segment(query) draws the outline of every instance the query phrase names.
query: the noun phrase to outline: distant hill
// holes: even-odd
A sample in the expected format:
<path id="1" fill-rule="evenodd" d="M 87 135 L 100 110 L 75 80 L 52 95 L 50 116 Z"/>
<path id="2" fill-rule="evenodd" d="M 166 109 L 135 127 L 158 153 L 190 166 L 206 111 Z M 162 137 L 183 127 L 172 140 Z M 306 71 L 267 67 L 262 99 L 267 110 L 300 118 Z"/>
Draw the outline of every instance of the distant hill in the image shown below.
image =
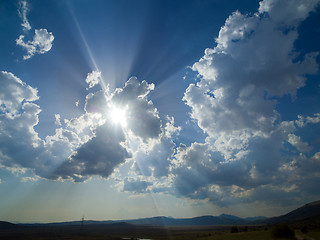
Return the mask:
<path id="1" fill-rule="evenodd" d="M 242 218 L 232 215 L 222 214 L 219 216 L 213 216 L 209 215 L 191 218 L 176 218 L 161 216 L 148 218 L 134 219 L 115 221 L 107 220 L 109 221 L 102 221 L 88 220 L 84 221 L 84 225 L 103 225 L 106 227 L 124 227 L 128 228 L 139 225 L 142 226 L 204 226 L 239 225 L 262 224 L 272 224 L 280 222 L 294 222 L 313 219 L 320 219 L 320 201 L 316 201 L 311 203 L 310 203 L 303 206 L 284 215 L 277 217 L 268 218 L 260 216 L 256 217 Z M 58 225 L 73 226 L 80 225 L 83 223 L 80 221 L 65 222 L 61 222 L 42 224 L 13 224 L 6 222 L 0 222 L 0 229 L 17 227 L 18 226 L 42 226 L 46 225 L 54 226 Z"/>
<path id="2" fill-rule="evenodd" d="M 218 217 L 231 220 L 239 221 L 240 220 L 245 220 L 241 218 L 233 215 L 226 214 L 222 214 Z"/>
<path id="3" fill-rule="evenodd" d="M 310 203 L 303 206 L 284 215 L 277 217 L 268 218 L 264 220 L 256 221 L 259 223 L 267 223 L 269 224 L 283 222 L 294 222 L 319 217 L 320 219 L 320 201 L 316 201 Z"/>
<path id="4" fill-rule="evenodd" d="M 146 218 L 131 220 L 125 220 L 125 222 L 134 224 L 143 225 L 164 226 L 199 226 L 220 225 L 224 225 L 243 224 L 247 222 L 246 220 L 233 216 L 229 215 L 227 216 L 203 216 L 191 218 L 182 218 L 178 219 L 174 218 L 170 218 L 161 216 L 161 217 Z"/>
<path id="5" fill-rule="evenodd" d="M 118 223 L 103 224 L 104 228 L 114 228 L 112 229 L 118 228 L 122 229 L 135 228 L 135 225 L 124 222 L 116 222 Z"/>
<path id="6" fill-rule="evenodd" d="M 267 219 L 267 217 L 263 216 L 257 216 L 255 217 L 248 217 L 244 219 L 248 221 L 250 222 L 253 222 L 254 221 Z"/>
<path id="7" fill-rule="evenodd" d="M 18 228 L 19 226 L 15 224 L 3 221 L 0 221 L 0 230 L 7 229 L 9 229 Z"/>

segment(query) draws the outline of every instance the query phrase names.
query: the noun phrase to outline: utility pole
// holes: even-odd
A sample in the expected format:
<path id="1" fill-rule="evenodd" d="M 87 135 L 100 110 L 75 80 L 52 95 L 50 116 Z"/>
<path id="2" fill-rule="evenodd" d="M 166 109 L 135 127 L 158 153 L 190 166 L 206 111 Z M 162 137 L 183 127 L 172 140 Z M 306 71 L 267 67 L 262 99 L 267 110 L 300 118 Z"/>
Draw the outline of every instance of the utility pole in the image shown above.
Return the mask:
<path id="1" fill-rule="evenodd" d="M 82 216 L 81 223 L 81 227 L 83 230 L 84 222 L 84 216 Z"/>
<path id="2" fill-rule="evenodd" d="M 80 229 L 82 236 L 84 233 L 84 228 L 83 230 L 84 226 L 84 216 L 83 214 L 81 221 L 81 231 Z"/>

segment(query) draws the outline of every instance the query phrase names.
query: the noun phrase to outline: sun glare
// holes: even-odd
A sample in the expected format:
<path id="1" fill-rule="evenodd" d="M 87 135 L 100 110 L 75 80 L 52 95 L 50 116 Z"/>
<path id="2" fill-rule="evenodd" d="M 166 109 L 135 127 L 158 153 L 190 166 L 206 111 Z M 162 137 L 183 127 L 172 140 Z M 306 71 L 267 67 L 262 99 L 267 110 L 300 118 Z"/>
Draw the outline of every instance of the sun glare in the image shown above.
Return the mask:
<path id="1" fill-rule="evenodd" d="M 127 124 L 126 119 L 126 109 L 114 106 L 111 108 L 110 115 L 111 119 L 114 124 L 118 124 L 122 126 L 122 127 L 126 127 Z"/>

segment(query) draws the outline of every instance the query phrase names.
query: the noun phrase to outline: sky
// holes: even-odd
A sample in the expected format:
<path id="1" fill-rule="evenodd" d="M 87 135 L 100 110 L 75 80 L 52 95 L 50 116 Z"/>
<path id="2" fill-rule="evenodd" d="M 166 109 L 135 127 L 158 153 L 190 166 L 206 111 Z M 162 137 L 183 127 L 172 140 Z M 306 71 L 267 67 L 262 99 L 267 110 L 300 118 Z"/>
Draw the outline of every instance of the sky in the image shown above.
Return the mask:
<path id="1" fill-rule="evenodd" d="M 158 0 L 91 0 L 64 0 L 60 1 L 38 0 L 2 0 L 0 4 L 0 193 L 0 220 L 21 223 L 68 221 L 84 219 L 101 220 L 116 220 L 158 216 L 189 217 L 208 215 L 232 214 L 241 217 L 264 216 L 278 216 L 309 202 L 320 200 L 320 77 L 319 70 L 320 56 L 320 0 L 278 0 L 248 1 L 190 0 L 180 1 Z"/>

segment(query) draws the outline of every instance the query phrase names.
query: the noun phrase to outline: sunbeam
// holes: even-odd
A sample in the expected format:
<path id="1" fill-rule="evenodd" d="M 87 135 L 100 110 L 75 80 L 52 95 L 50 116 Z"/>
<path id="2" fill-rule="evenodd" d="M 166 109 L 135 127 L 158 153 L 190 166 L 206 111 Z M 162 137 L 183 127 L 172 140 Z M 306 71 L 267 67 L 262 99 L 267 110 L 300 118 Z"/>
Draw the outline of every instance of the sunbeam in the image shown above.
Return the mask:
<path id="1" fill-rule="evenodd" d="M 100 72 L 99 68 L 96 62 L 94 57 L 93 56 L 92 52 L 87 42 L 82 30 L 80 26 L 77 18 L 70 1 L 68 1 L 67 4 L 73 20 L 80 35 L 87 52 L 90 58 L 91 62 L 93 65 L 95 69 L 93 69 Z M 99 82 L 100 86 L 101 84 L 102 89 L 106 91 L 107 89 L 107 87 L 104 80 L 102 76 L 101 77 L 102 81 Z"/>

